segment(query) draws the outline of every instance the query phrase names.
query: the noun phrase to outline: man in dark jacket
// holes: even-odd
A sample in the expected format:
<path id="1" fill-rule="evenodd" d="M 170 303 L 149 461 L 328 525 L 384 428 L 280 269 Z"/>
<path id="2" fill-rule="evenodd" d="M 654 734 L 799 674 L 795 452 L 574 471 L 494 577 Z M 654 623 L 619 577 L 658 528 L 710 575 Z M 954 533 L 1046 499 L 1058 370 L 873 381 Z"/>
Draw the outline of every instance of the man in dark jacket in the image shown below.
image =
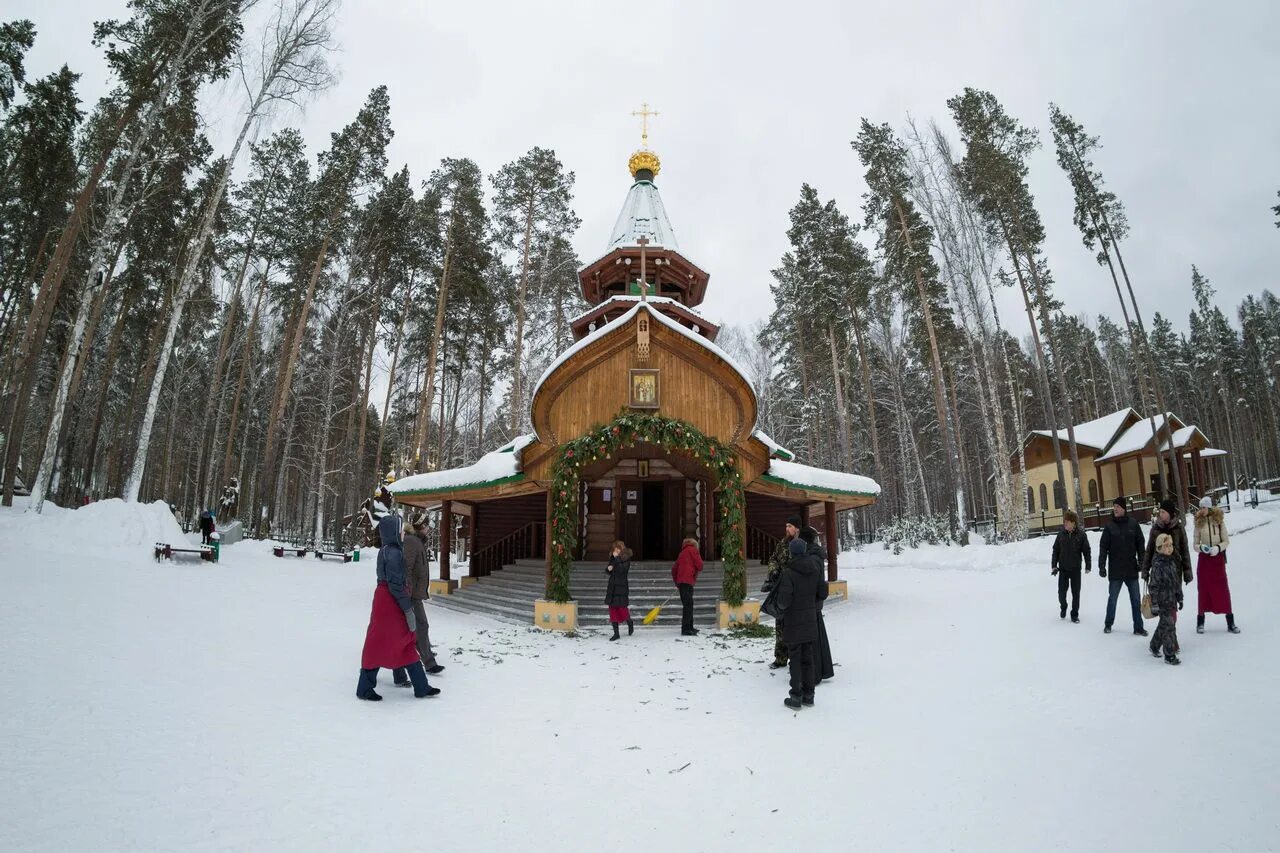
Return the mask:
<path id="1" fill-rule="evenodd" d="M 1148 634 L 1142 623 L 1138 579 L 1143 547 L 1143 536 L 1140 525 L 1127 514 L 1127 500 L 1119 496 L 1113 504 L 1113 519 L 1108 522 L 1101 535 L 1099 561 L 1100 577 L 1107 578 L 1110 570 L 1109 592 L 1104 631 L 1110 633 L 1115 617 L 1117 599 L 1122 586 L 1128 588 L 1135 634 L 1144 636 Z"/>
<path id="2" fill-rule="evenodd" d="M 422 533 L 425 529 L 425 519 L 418 516 L 405 524 L 402 553 L 406 569 L 406 579 L 416 627 L 415 635 L 417 648 L 426 673 L 436 675 L 446 668 L 438 663 L 429 638 L 429 625 L 423 600 L 429 599 L 428 589 L 430 577 L 429 565 Z M 404 670 L 393 670 L 393 677 L 397 686 L 408 686 L 412 683 L 407 678 Z"/>
<path id="3" fill-rule="evenodd" d="M 216 528 L 215 521 L 212 513 L 208 510 L 203 510 L 199 519 L 199 527 L 202 537 L 202 544 L 210 544 L 212 541 L 212 534 Z"/>
<path id="4" fill-rule="evenodd" d="M 1156 552 L 1156 540 L 1160 534 L 1167 533 L 1172 537 L 1174 548 L 1173 558 L 1180 571 L 1183 585 L 1191 584 L 1193 577 L 1188 542 L 1183 518 L 1173 500 L 1167 499 L 1161 503 L 1158 516 L 1152 526 L 1142 564 L 1142 576 L 1144 581 L 1148 579 L 1152 561 Z"/>
<path id="5" fill-rule="evenodd" d="M 799 516 L 790 516 L 786 522 L 784 538 L 778 542 L 770 559 L 770 569 L 761 592 L 769 593 L 778 584 L 789 562 L 789 545 L 796 537 L 802 522 Z M 784 636 L 785 621 L 781 618 L 775 618 L 775 636 L 774 661 L 769 665 L 771 669 L 779 669 L 788 666 L 788 651 Z"/>
<path id="6" fill-rule="evenodd" d="M 815 675 L 815 643 L 817 639 L 817 606 L 819 590 L 818 572 L 804 542 L 794 538 L 789 547 L 789 566 L 780 579 L 777 603 L 785 619 L 784 637 L 789 648 L 790 692 L 784 703 L 789 708 L 796 709 L 814 704 Z"/>
<path id="7" fill-rule="evenodd" d="M 1060 619 L 1067 616 L 1067 591 L 1069 586 L 1071 593 L 1071 622 L 1078 623 L 1079 600 L 1082 562 L 1085 573 L 1091 572 L 1091 550 L 1087 535 L 1078 526 L 1078 516 L 1073 510 L 1067 510 L 1064 514 L 1064 522 L 1053 543 L 1051 562 L 1051 574 L 1058 576 L 1058 597 L 1060 605 Z"/>
<path id="8" fill-rule="evenodd" d="M 829 596 L 829 584 L 823 571 L 827 561 L 827 552 L 818 540 L 818 532 L 813 526 L 807 526 L 800 531 L 800 539 L 806 543 L 807 556 L 812 560 L 817 572 L 818 582 L 816 611 L 817 637 L 814 648 L 815 685 L 821 684 L 823 680 L 834 678 L 834 672 L 829 641 L 823 615 L 824 602 Z"/>

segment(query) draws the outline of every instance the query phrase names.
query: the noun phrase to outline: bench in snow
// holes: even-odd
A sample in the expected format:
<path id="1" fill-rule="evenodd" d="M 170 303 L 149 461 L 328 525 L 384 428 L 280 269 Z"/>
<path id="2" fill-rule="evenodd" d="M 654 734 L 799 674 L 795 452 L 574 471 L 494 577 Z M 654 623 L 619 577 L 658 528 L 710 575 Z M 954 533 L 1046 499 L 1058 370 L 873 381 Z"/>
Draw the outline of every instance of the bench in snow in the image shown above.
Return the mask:
<path id="1" fill-rule="evenodd" d="M 344 563 L 352 561 L 352 555 L 348 552 L 335 551 L 316 549 L 313 554 L 318 560 L 327 557 L 340 558 Z"/>
<path id="2" fill-rule="evenodd" d="M 201 560 L 212 562 L 214 558 L 214 550 L 211 546 L 203 545 L 192 547 L 175 547 L 166 543 L 156 543 L 154 547 L 154 555 L 157 562 L 163 559 L 172 560 L 175 554 L 191 554 L 198 555 Z"/>
<path id="3" fill-rule="evenodd" d="M 284 557 L 286 553 L 298 557 L 305 557 L 308 551 L 306 547 L 300 547 L 280 545 L 275 545 L 273 548 L 273 554 L 277 557 Z"/>

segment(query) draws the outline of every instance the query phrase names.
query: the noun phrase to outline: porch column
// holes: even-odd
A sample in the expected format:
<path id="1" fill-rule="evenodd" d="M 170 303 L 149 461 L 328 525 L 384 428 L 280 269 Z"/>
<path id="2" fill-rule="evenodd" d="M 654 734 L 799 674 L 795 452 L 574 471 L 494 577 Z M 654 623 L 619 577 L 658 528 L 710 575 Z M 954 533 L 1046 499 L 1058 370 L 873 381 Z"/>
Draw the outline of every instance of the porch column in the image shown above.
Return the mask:
<path id="1" fill-rule="evenodd" d="M 1174 452 L 1175 462 L 1180 468 L 1179 473 L 1183 474 L 1182 478 L 1183 492 L 1181 496 L 1181 504 L 1184 511 L 1188 511 L 1191 505 L 1190 488 L 1190 477 L 1181 454 L 1178 450 Z M 1174 473 L 1171 469 L 1170 476 L 1172 477 Z"/>
<path id="2" fill-rule="evenodd" d="M 545 570 L 544 591 L 550 587 L 552 571 L 553 509 L 552 494 L 550 487 L 547 492 L 544 540 L 545 546 Z M 615 506 L 619 505 L 616 494 L 615 496 Z"/>
<path id="3" fill-rule="evenodd" d="M 1198 448 L 1192 450 L 1192 462 L 1196 478 L 1202 497 L 1210 492 L 1210 485 L 1208 481 L 1207 468 L 1204 463 L 1200 450 Z"/>
<path id="4" fill-rule="evenodd" d="M 838 547 L 836 513 L 834 502 L 828 501 L 824 503 L 825 533 L 827 548 L 827 581 L 836 581 L 838 572 Z"/>
<path id="5" fill-rule="evenodd" d="M 472 559 L 470 560 L 468 573 L 469 577 L 480 577 L 478 563 L 474 558 L 476 550 L 477 536 L 479 503 L 471 503 L 471 513 L 469 517 L 470 551 Z"/>
<path id="6" fill-rule="evenodd" d="M 1144 458 L 1141 451 L 1137 457 L 1138 475 L 1139 479 L 1138 488 L 1138 494 L 1145 497 L 1147 493 L 1147 478 L 1145 473 Z"/>
<path id="7" fill-rule="evenodd" d="M 440 556 L 440 580 L 450 581 L 450 560 L 452 544 L 452 524 L 451 501 L 446 499 L 441 501 Z"/>
<path id="8" fill-rule="evenodd" d="M 1125 491 L 1123 477 L 1123 461 L 1116 461 L 1115 464 L 1117 483 L 1118 492 L 1117 497 L 1125 497 Z"/>

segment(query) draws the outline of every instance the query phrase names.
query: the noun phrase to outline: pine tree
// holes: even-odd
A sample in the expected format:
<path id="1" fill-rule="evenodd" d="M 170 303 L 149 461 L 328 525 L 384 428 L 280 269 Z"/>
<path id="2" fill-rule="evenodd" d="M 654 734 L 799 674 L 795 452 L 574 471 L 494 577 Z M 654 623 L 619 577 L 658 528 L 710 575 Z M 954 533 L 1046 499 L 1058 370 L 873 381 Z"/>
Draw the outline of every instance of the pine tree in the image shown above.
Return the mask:
<path id="1" fill-rule="evenodd" d="M 1129 314 L 1112 259 L 1113 252 L 1123 269 L 1119 243 L 1127 234 L 1128 226 L 1124 208 L 1114 193 L 1104 189 L 1103 177 L 1089 158 L 1099 146 L 1098 136 L 1088 136 L 1083 127 L 1054 104 L 1050 104 L 1050 114 L 1058 161 L 1072 183 L 1076 202 L 1073 220 L 1080 230 L 1085 247 L 1097 251 L 1097 260 L 1108 267 L 1122 310 L 1126 329 L 1130 330 L 1133 349 L 1142 356 L 1146 370 L 1141 376 L 1152 384 L 1149 392 L 1146 381 L 1138 383 L 1143 408 L 1147 411 L 1155 446 L 1170 445 L 1168 461 L 1181 495 L 1181 472 L 1169 439 L 1171 433 L 1167 419 L 1162 418 L 1162 429 L 1158 430 L 1152 405 L 1152 397 L 1163 413 L 1168 411 L 1163 386 L 1155 380 L 1155 369 L 1149 349 L 1142 345 L 1146 340 L 1142 318 L 1126 269 L 1124 276 L 1137 327 L 1130 323 Z M 1168 492 L 1162 465 L 1158 473 L 1161 490 Z"/>
<path id="2" fill-rule="evenodd" d="M 1048 356 L 1053 360 L 1061 400 L 1069 407 L 1070 397 L 1063 364 L 1056 354 L 1056 344 L 1049 313 L 1057 307 L 1049 288 L 1047 265 L 1039 255 L 1045 233 L 1026 180 L 1028 155 L 1039 146 L 1035 130 L 1023 127 L 1007 113 L 991 93 L 966 87 L 964 93 L 947 101 L 967 149 L 959 168 L 964 184 L 993 230 L 1000 234 L 1006 245 L 1023 298 L 1039 362 L 1046 415 L 1056 433 L 1058 421 L 1049 379 L 1049 368 L 1040 339 L 1042 331 L 1048 342 Z M 1067 419 L 1067 434 L 1073 470 L 1073 505 L 1078 508 L 1081 502 L 1078 455 L 1073 421 Z M 1052 444 L 1060 483 L 1065 483 L 1059 440 L 1055 439 Z"/>
<path id="3" fill-rule="evenodd" d="M 953 427 L 948 418 L 940 347 L 935 316 L 939 323 L 950 324 L 950 311 L 932 254 L 933 230 L 920 214 L 909 197 L 910 181 L 906 167 L 907 156 L 905 148 L 887 124 L 876 126 L 863 117 L 858 137 L 852 144 L 867 169 L 865 177 L 869 190 L 864 196 L 865 225 L 878 233 L 878 246 L 885 257 L 885 275 L 903 284 L 915 297 L 913 307 L 921 320 L 928 344 L 938 427 L 947 459 L 946 480 L 959 523 L 964 526 L 965 501 L 963 484 L 957 477 L 960 463 Z"/>
<path id="4" fill-rule="evenodd" d="M 520 257 L 517 287 L 512 299 L 515 326 L 512 347 L 512 388 L 509 409 L 509 434 L 514 437 L 527 416 L 525 410 L 525 387 L 526 381 L 524 341 L 528 309 L 527 302 L 532 264 L 545 240 L 570 237 L 580 223 L 570 206 L 575 175 L 566 171 L 552 150 L 535 147 L 520 158 L 502 167 L 491 179 L 495 191 L 494 206 L 494 222 L 497 241 L 505 249 L 517 251 Z"/>
<path id="5" fill-rule="evenodd" d="M 24 62 L 25 53 L 34 45 L 35 29 L 31 21 L 23 19 L 7 23 L 0 24 L 0 111 L 7 111 L 13 103 L 16 92 L 24 83 L 26 78 Z"/>

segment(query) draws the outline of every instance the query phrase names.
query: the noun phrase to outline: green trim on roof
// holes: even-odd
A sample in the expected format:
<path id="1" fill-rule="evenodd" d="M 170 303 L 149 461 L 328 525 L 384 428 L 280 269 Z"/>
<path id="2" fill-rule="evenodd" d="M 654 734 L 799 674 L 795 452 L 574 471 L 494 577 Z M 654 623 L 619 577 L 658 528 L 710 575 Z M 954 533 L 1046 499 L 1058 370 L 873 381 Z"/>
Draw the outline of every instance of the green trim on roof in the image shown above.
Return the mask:
<path id="1" fill-rule="evenodd" d="M 764 481 L 785 486 L 826 493 L 860 497 L 879 498 L 879 493 L 866 492 L 838 489 L 808 484 L 799 483 L 782 478 L 775 475 L 763 474 L 757 479 Z"/>
<path id="2" fill-rule="evenodd" d="M 794 462 L 796 458 L 794 453 L 778 445 L 778 448 L 771 454 L 773 458 L 777 458 L 783 461 Z"/>
<path id="3" fill-rule="evenodd" d="M 393 493 L 394 496 L 426 496 L 502 485 L 519 482 L 525 479 L 523 471 L 514 475 L 498 479 L 459 484 L 440 488 L 407 490 Z"/>

